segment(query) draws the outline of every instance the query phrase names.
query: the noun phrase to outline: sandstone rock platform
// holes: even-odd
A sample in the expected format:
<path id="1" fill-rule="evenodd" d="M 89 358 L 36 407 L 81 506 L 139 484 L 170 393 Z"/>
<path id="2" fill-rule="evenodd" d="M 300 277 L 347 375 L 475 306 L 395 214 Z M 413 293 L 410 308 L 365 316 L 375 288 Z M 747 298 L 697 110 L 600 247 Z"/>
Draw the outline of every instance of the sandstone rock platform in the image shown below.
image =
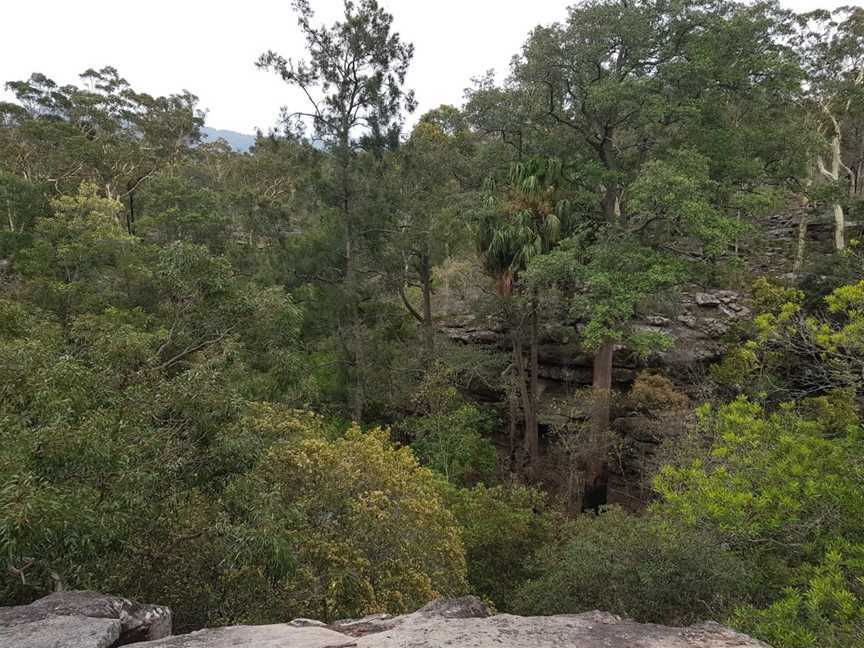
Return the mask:
<path id="1" fill-rule="evenodd" d="M 96 592 L 72 591 L 54 593 L 25 606 L 0 607 L 0 648 L 106 648 L 162 638 L 171 635 L 172 622 L 170 609 L 164 606 L 140 604 L 121 597 L 104 595 Z"/>
<path id="2" fill-rule="evenodd" d="M 685 628 L 636 623 L 607 613 L 598 612 L 542 617 L 523 617 L 506 614 L 491 615 L 481 601 L 474 597 L 434 601 L 414 613 L 398 616 L 380 614 L 357 620 L 338 621 L 330 624 L 300 618 L 285 624 L 225 627 L 166 637 L 166 618 L 170 624 L 170 611 L 160 606 L 142 606 L 117 597 L 109 597 L 90 592 L 68 592 L 47 597 L 27 606 L 0 609 L 0 648 L 111 648 L 133 642 L 143 648 L 544 648 L 771 648 L 763 643 L 712 622 Z"/>

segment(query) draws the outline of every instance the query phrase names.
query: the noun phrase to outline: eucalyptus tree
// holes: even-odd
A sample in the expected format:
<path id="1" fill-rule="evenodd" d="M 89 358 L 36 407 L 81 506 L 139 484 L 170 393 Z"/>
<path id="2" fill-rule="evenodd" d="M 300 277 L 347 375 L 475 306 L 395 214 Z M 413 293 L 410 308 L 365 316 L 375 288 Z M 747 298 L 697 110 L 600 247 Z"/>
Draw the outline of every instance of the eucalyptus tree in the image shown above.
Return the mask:
<path id="1" fill-rule="evenodd" d="M 392 158 L 394 175 L 393 204 L 397 207 L 392 242 L 399 270 L 398 291 L 405 307 L 421 326 L 425 357 L 431 361 L 434 351 L 434 321 L 432 309 L 433 268 L 457 250 L 466 237 L 467 229 L 458 216 L 476 189 L 477 175 L 472 167 L 476 136 L 469 129 L 460 112 L 452 106 L 442 106 L 423 115 L 406 142 Z M 412 287 L 420 288 L 421 303 L 419 309 L 413 305 L 405 290 Z"/>
<path id="2" fill-rule="evenodd" d="M 306 104 L 304 109 L 284 108 L 282 116 L 287 128 L 301 130 L 305 123 L 311 122 L 315 136 L 331 155 L 335 170 L 331 183 L 323 192 L 325 203 L 339 214 L 343 226 L 344 247 L 342 281 L 346 313 L 342 335 L 346 339 L 353 385 L 352 414 L 355 420 L 362 421 L 364 402 L 364 357 L 361 315 L 358 298 L 358 260 L 363 233 L 360 206 L 370 188 L 358 180 L 361 152 L 377 154 L 387 147 L 397 145 L 403 111 L 413 111 L 415 104 L 413 92 L 404 89 L 405 76 L 413 55 L 413 45 L 403 42 L 399 34 L 392 29 L 393 17 L 374 0 L 345 1 L 343 19 L 329 26 L 314 26 L 314 12 L 308 0 L 295 0 L 292 5 L 298 16 L 298 24 L 307 44 L 308 60 L 293 61 L 271 51 L 264 53 L 257 62 L 259 68 L 275 71 L 287 84 L 302 90 Z"/>
<path id="3" fill-rule="evenodd" d="M 609 446 L 610 398 L 613 385 L 612 362 L 616 349 L 626 348 L 643 356 L 667 348 L 672 341 L 665 335 L 637 325 L 636 320 L 651 299 L 685 283 L 694 265 L 704 263 L 728 248 L 738 231 L 737 222 L 717 206 L 716 185 L 710 180 L 708 159 L 691 150 L 681 150 L 645 164 L 629 187 L 627 223 L 608 222 L 601 218 L 581 218 L 573 233 L 549 253 L 532 259 L 524 276 L 530 285 L 556 285 L 566 297 L 569 316 L 580 322 L 583 347 L 595 354 L 588 443 L 583 453 L 585 476 L 583 507 L 592 509 L 605 504 L 608 477 L 606 463 Z"/>
<path id="4" fill-rule="evenodd" d="M 626 185 L 648 155 L 669 140 L 668 129 L 683 117 L 686 93 L 676 94 L 674 81 L 689 36 L 708 9 L 705 4 L 673 2 L 601 0 L 571 6 L 566 22 L 532 30 L 520 56 L 514 57 L 510 77 L 502 91 L 519 103 L 522 117 L 519 121 L 519 153 L 526 148 L 526 134 L 531 145 L 561 153 L 571 165 L 577 165 L 584 180 L 592 180 L 597 194 L 596 206 L 580 210 L 585 220 L 604 220 L 612 227 L 624 227 L 625 215 L 622 206 Z M 484 261 L 491 272 L 496 272 L 500 288 L 506 291 L 512 262 L 521 256 L 519 249 L 535 250 L 526 228 L 510 224 L 486 235 Z M 595 400 L 593 428 L 608 426 L 608 395 L 615 341 L 609 339 L 595 349 Z M 496 116 L 478 100 L 495 89 L 484 86 L 473 101 L 481 115 Z M 526 421 L 533 425 L 533 413 L 526 411 Z M 494 122 L 508 125 L 511 131 L 514 124 L 498 119 Z"/>
<path id="5" fill-rule="evenodd" d="M 482 76 L 472 79 L 474 85 L 466 91 L 466 102 L 464 108 L 465 117 L 476 130 L 488 136 L 496 138 L 508 148 L 509 155 L 502 159 L 518 161 L 536 151 L 530 146 L 532 130 L 530 102 L 526 100 L 525 89 L 513 79 L 508 79 L 500 86 L 496 84 L 494 71 L 490 70 Z"/>
<path id="6" fill-rule="evenodd" d="M 161 169 L 189 152 L 199 139 L 204 116 L 196 109 L 197 97 L 188 92 L 166 96 L 153 96 L 133 90 L 112 66 L 97 70 L 89 69 L 80 75 L 82 86 L 69 85 L 59 86 L 44 74 L 34 73 L 28 80 L 7 82 L 6 87 L 13 92 L 17 102 L 0 104 L 0 145 L 8 170 L 30 181 L 48 186 L 58 193 L 72 190 L 84 181 L 95 183 L 105 197 L 126 203 L 126 227 L 130 233 L 134 231 L 135 215 L 135 194 L 139 187 Z"/>
<path id="7" fill-rule="evenodd" d="M 656 147 L 664 129 L 679 118 L 683 107 L 681 97 L 674 95 L 673 84 L 690 33 L 696 28 L 706 7 L 687 2 L 602 0 L 577 4 L 569 8 L 566 22 L 536 28 L 530 35 L 520 56 L 514 59 L 512 75 L 530 104 L 534 119 L 568 139 L 574 149 L 587 152 L 603 170 L 598 186 L 603 214 L 610 221 L 620 219 L 626 179 L 650 151 Z"/>
<path id="8" fill-rule="evenodd" d="M 846 221 L 843 206 L 843 183 L 847 182 L 853 194 L 858 190 L 862 169 L 861 156 L 854 153 L 864 145 L 864 140 L 844 142 L 844 136 L 855 136 L 856 132 L 850 126 L 856 115 L 860 119 L 864 98 L 864 9 L 857 7 L 842 7 L 832 12 L 820 10 L 800 15 L 796 43 L 802 52 L 802 58 L 806 74 L 805 95 L 813 110 L 817 133 L 821 141 L 815 159 L 820 175 L 835 191 L 831 206 L 834 224 L 834 248 L 839 251 L 846 247 Z M 860 137 L 860 124 L 857 133 Z"/>
<path id="9" fill-rule="evenodd" d="M 850 172 L 849 179 L 849 198 L 860 200 L 864 199 L 864 101 L 857 101 L 851 107 L 844 124 L 844 133 L 842 137 L 843 157 Z"/>
<path id="10" fill-rule="evenodd" d="M 691 95 L 684 114 L 667 133 L 666 145 L 656 150 L 646 161 L 670 149 L 685 149 L 697 152 L 707 160 L 709 177 L 714 186 L 713 204 L 746 226 L 758 226 L 758 217 L 781 211 L 805 188 L 809 161 L 800 153 L 810 146 L 810 138 L 804 126 L 806 114 L 799 98 L 803 76 L 798 55 L 790 41 L 794 28 L 794 15 L 773 2 L 759 2 L 750 4 L 724 3 L 706 22 L 707 27 L 689 38 L 685 56 L 680 60 L 678 85 Z M 752 241 L 758 237 L 736 240 L 734 251 L 754 252 Z"/>
<path id="11" fill-rule="evenodd" d="M 710 262 L 723 252 L 735 228 L 728 218 L 736 206 L 755 204 L 757 195 L 787 171 L 772 161 L 778 157 L 771 144 L 759 145 L 757 124 L 770 123 L 771 109 L 790 97 L 799 78 L 788 43 L 788 17 L 771 2 L 750 6 L 725 1 L 596 0 L 571 6 L 566 22 L 536 28 L 513 63 L 510 77 L 500 92 L 517 97 L 522 109 L 523 149 L 553 152 L 578 169 L 582 184 L 596 197 L 577 211 L 588 228 L 584 244 L 595 252 L 579 257 L 597 277 L 603 274 L 601 263 L 612 263 L 605 276 L 616 276 L 620 254 L 632 253 L 645 262 L 645 272 L 667 262 L 657 254 Z M 606 323 L 586 337 L 586 345 L 594 351 L 592 430 L 599 437 L 608 429 L 608 402 L 614 353 L 638 299 L 624 299 L 630 306 L 604 311 L 602 289 L 595 298 L 599 307 L 585 311 L 591 320 Z M 657 183 L 657 196 L 675 206 L 652 205 L 643 195 L 638 201 L 633 187 L 661 177 L 703 187 L 692 198 Z M 746 152 L 728 161 L 721 134 L 744 120 L 750 133 Z M 579 291 L 590 291 L 600 284 L 579 280 Z M 706 188 L 710 190 L 710 214 L 701 207 Z M 647 246 L 645 254 L 626 250 L 632 245 Z M 636 293 L 650 293 L 649 286 L 641 284 Z M 633 267 L 619 274 L 627 279 Z"/>
<path id="12" fill-rule="evenodd" d="M 558 155 L 598 167 L 597 186 L 599 207 L 607 221 L 626 220 L 627 189 L 645 162 L 671 148 L 696 147 L 713 160 L 718 180 L 734 181 L 721 175 L 745 175 L 748 182 L 767 164 L 786 159 L 774 150 L 784 141 L 775 128 L 791 123 L 782 117 L 800 84 L 800 71 L 790 43 L 792 16 L 770 1 L 748 5 L 722 0 L 593 0 L 570 7 L 566 22 L 536 28 L 514 61 L 508 86 L 519 90 L 527 121 L 547 149 L 553 145 Z M 721 133 L 730 139 L 724 147 Z"/>

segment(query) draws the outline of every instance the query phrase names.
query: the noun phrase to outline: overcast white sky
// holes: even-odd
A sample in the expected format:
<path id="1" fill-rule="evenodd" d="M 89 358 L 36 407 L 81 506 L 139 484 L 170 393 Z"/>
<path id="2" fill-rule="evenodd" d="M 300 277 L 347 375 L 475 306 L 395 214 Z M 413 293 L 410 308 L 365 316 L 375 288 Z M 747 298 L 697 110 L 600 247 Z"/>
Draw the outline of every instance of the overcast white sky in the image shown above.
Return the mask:
<path id="1" fill-rule="evenodd" d="M 273 74 L 255 69 L 254 62 L 264 50 L 272 49 L 286 56 L 302 57 L 304 45 L 288 0 L 137 0 L 2 0 L 0 39 L 0 82 L 22 79 L 39 70 L 59 83 L 77 83 L 80 71 L 112 64 L 137 90 L 155 94 L 167 94 L 187 89 L 199 96 L 209 126 L 251 133 L 257 126 L 265 130 L 274 125 L 281 105 L 301 106 L 301 99 Z M 569 0 L 381 0 L 381 4 L 394 14 L 394 28 L 417 48 L 407 84 L 416 90 L 420 113 L 444 103 L 459 105 L 471 78 L 491 68 L 505 73 L 511 56 L 518 51 L 531 27 L 563 19 Z M 318 18 L 330 23 L 341 14 L 342 0 L 312 0 Z M 783 4 L 798 11 L 851 4 L 849 0 L 784 0 Z"/>

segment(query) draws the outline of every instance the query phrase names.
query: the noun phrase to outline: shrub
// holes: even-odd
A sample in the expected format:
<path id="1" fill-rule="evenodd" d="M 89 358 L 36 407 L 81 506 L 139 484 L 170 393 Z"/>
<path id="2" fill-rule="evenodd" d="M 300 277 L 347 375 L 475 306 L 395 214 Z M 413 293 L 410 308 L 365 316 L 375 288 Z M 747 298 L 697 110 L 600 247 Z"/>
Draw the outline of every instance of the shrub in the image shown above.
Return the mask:
<path id="1" fill-rule="evenodd" d="M 690 401 L 687 395 L 677 390 L 671 380 L 662 375 L 642 372 L 636 378 L 629 394 L 630 399 L 635 405 L 654 410 L 672 409 L 676 410 L 689 407 Z"/>
<path id="2" fill-rule="evenodd" d="M 731 546 L 756 561 L 774 562 L 779 559 L 792 565 L 809 560 L 818 560 L 838 537 L 857 542 L 864 539 L 864 530 L 860 523 L 864 513 L 864 490 L 861 483 L 862 458 L 860 453 L 861 429 L 844 408 L 843 416 L 821 417 L 824 407 L 803 407 L 800 414 L 794 404 L 786 404 L 775 413 L 766 414 L 761 405 L 740 399 L 714 410 L 701 410 L 701 434 L 714 440 L 709 455 L 680 466 L 665 466 L 654 483 L 663 499 L 656 506 L 656 511 L 688 525 L 714 530 Z M 845 429 L 838 433 L 837 422 L 845 420 Z"/>
<path id="3" fill-rule="evenodd" d="M 445 476 L 448 481 L 457 484 L 470 484 L 479 481 L 486 481 L 495 476 L 497 464 L 497 455 L 494 445 L 483 435 L 491 433 L 492 418 L 472 405 L 462 405 L 453 411 L 410 419 L 405 425 L 412 439 L 411 448 L 423 464 Z"/>
<path id="4" fill-rule="evenodd" d="M 760 638 L 777 648 L 859 648 L 864 646 L 864 545 L 841 545 L 829 551 L 821 562 L 815 565 L 809 564 L 799 569 L 793 584 L 784 591 L 783 595 L 766 608 L 743 607 L 738 609 L 728 622 L 743 631 Z"/>
<path id="5" fill-rule="evenodd" d="M 458 489 L 445 485 L 444 490 L 448 506 L 461 526 L 467 564 L 469 582 L 473 592 L 491 601 L 498 610 L 512 610 L 514 591 L 529 577 L 528 560 L 535 551 L 550 541 L 556 527 L 555 515 L 548 505 L 548 498 L 542 491 L 524 486 L 498 486 L 491 488 L 481 485 L 468 489 Z"/>
<path id="6" fill-rule="evenodd" d="M 396 449 L 388 440 L 388 431 L 378 429 L 365 433 L 354 427 L 340 440 L 309 439 L 293 445 L 275 445 L 251 473 L 228 488 L 234 514 L 243 518 L 240 523 L 265 540 L 273 550 L 264 551 L 247 563 L 270 573 L 272 586 L 287 606 L 277 620 L 301 615 L 327 620 L 383 612 L 400 613 L 415 609 L 434 597 L 459 595 L 465 591 L 465 561 L 458 526 L 437 493 L 437 480 L 432 472 L 419 466 L 409 448 Z M 290 555 L 291 565 L 281 573 L 275 573 L 271 566 L 279 552 Z"/>
<path id="7" fill-rule="evenodd" d="M 564 541 L 542 548 L 532 563 L 536 576 L 520 588 L 517 594 L 515 608 L 518 613 L 534 615 L 574 613 L 598 609 L 626 616 L 642 622 L 681 624 L 718 617 L 726 613 L 749 588 L 749 580 L 744 563 L 710 534 L 670 523 L 657 516 L 635 516 L 614 507 L 597 516 L 582 516 L 568 528 Z"/>
<path id="8" fill-rule="evenodd" d="M 748 562 L 756 587 L 750 604 L 737 609 L 730 623 L 781 648 L 828 648 L 862 645 L 864 554 L 862 550 L 864 507 L 864 460 L 861 455 L 862 431 L 848 391 L 786 404 L 773 413 L 766 413 L 761 405 L 740 399 L 714 410 L 702 409 L 701 434 L 712 441 L 708 455 L 679 465 L 665 467 L 655 482 L 663 499 L 653 509 L 675 523 L 710 531 Z"/>

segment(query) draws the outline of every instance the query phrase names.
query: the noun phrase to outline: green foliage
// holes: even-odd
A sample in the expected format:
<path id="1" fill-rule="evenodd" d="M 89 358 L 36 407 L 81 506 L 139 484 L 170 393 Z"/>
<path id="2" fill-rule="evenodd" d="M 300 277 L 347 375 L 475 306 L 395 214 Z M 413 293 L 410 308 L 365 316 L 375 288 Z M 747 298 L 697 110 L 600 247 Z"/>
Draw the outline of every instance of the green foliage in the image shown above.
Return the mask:
<path id="1" fill-rule="evenodd" d="M 628 239 L 608 239 L 591 245 L 577 237 L 564 241 L 557 249 L 533 263 L 528 273 L 530 282 L 551 283 L 564 287 L 572 296 L 570 303 L 570 314 L 586 323 L 582 332 L 585 347 L 596 350 L 606 342 L 613 341 L 630 345 L 636 350 L 643 353 L 667 347 L 669 343 L 667 336 L 633 329 L 631 324 L 644 300 L 679 284 L 685 276 L 685 267 L 672 256 L 655 250 Z"/>
<path id="2" fill-rule="evenodd" d="M 562 540 L 540 549 L 532 566 L 536 575 L 518 590 L 514 609 L 523 614 L 544 614 L 571 613 L 599 609 L 627 616 L 640 621 L 673 624 L 687 624 L 699 619 L 716 617 L 736 604 L 747 590 L 749 577 L 744 563 L 711 533 L 685 527 L 656 515 L 634 516 L 612 507 L 597 516 L 583 516 L 568 527 Z"/>
<path id="3" fill-rule="evenodd" d="M 497 454 L 495 447 L 488 438 L 497 422 L 492 414 L 464 401 L 457 388 L 455 372 L 443 362 L 438 361 L 429 367 L 417 387 L 413 400 L 414 407 L 421 413 L 417 416 L 405 417 L 399 424 L 397 430 L 410 444 L 411 449 L 422 463 L 444 476 L 448 482 L 459 485 L 473 484 L 479 481 L 488 482 L 496 476 Z"/>
<path id="4" fill-rule="evenodd" d="M 230 508 L 260 534 L 276 544 L 290 546 L 296 565 L 286 583 L 274 582 L 293 614 L 329 620 L 386 611 L 397 613 L 412 610 L 434 597 L 459 595 L 465 588 L 465 566 L 459 530 L 437 493 L 434 474 L 420 467 L 408 449 L 398 449 L 389 444 L 387 431 L 378 429 L 365 433 L 354 427 L 344 438 L 331 443 L 316 438 L 291 445 L 274 446 L 250 474 L 232 485 L 228 494 Z"/>
<path id="5" fill-rule="evenodd" d="M 120 269 L 132 240 L 125 232 L 118 220 L 122 207 L 117 201 L 98 197 L 96 185 L 83 183 L 75 196 L 62 196 L 51 201 L 54 218 L 42 218 L 36 223 L 34 244 L 20 251 L 16 265 L 25 276 L 33 279 L 31 289 L 34 293 L 34 300 L 64 318 L 81 309 L 105 307 L 114 296 L 121 279 Z"/>
<path id="6" fill-rule="evenodd" d="M 28 601 L 60 584 L 66 587 L 119 591 L 173 605 L 181 629 L 211 622 L 219 605 L 219 566 L 228 550 L 220 540 L 218 494 L 228 476 L 253 466 L 264 442 L 247 420 L 259 411 L 242 396 L 260 396 L 258 376 L 276 374 L 279 358 L 291 358 L 302 314 L 282 290 L 251 285 L 235 274 L 229 262 L 187 242 L 159 248 L 130 236 L 118 221 L 119 203 L 98 196 L 94 185 L 83 184 L 78 194 L 52 200 L 54 215 L 35 222 L 33 244 L 17 253 L 14 288 L 0 302 L 0 435 L 3 449 L 0 458 L 4 479 L 0 539 L 5 566 L 0 591 L 3 601 Z M 141 560 L 165 568 L 139 569 Z M 284 426 L 272 435 L 288 435 Z"/>
<path id="7" fill-rule="evenodd" d="M 691 441 L 683 440 L 678 460 L 663 467 L 653 483 L 660 497 L 642 517 L 612 509 L 598 516 L 581 517 L 535 556 L 533 578 L 519 588 L 515 608 L 523 613 L 568 613 L 599 607 L 646 621 L 685 623 L 704 618 L 722 619 L 746 632 L 781 647 L 858 646 L 862 641 L 861 516 L 864 512 L 860 447 L 862 429 L 852 395 L 846 392 L 786 404 L 771 412 L 743 398 L 715 409 L 705 405 L 700 411 L 700 424 Z"/>
<path id="8" fill-rule="evenodd" d="M 129 202 L 125 222 L 129 231 L 134 230 L 133 202 L 135 193 L 154 172 L 186 154 L 198 140 L 204 116 L 196 109 L 197 97 L 188 92 L 156 97 L 132 89 L 113 67 L 107 66 L 98 70 L 89 69 L 80 75 L 83 87 L 72 85 L 59 86 L 44 74 L 35 73 L 25 81 L 10 81 L 5 85 L 16 97 L 18 104 L 0 103 L 0 168 L 26 179 L 31 188 L 43 191 L 70 192 L 86 181 L 104 187 L 107 198 Z M 14 214 L 9 209 L 7 226 L 14 231 L 22 231 L 29 226 L 37 201 L 29 207 L 18 204 Z"/>
<path id="9" fill-rule="evenodd" d="M 46 194 L 45 188 L 38 183 L 19 176 L 0 168 L 0 205 L 4 206 L 5 216 L 3 226 L 0 230 L 0 257 L 5 257 L 16 251 L 17 247 L 24 239 L 25 233 L 30 230 L 38 217 L 47 211 Z"/>
<path id="10" fill-rule="evenodd" d="M 471 159 L 478 142 L 463 123 L 459 123 L 457 110 L 449 106 L 443 106 L 422 116 L 407 142 L 389 158 L 395 182 L 394 192 L 399 200 L 399 235 L 395 238 L 396 250 L 407 255 L 409 275 L 405 278 L 410 284 L 440 263 L 449 255 L 465 247 L 466 223 L 460 217 L 459 209 L 464 208 L 475 171 L 471 165 Z"/>
<path id="11" fill-rule="evenodd" d="M 864 510 L 864 492 L 857 477 L 861 459 L 856 449 L 861 440 L 861 425 L 852 417 L 841 430 L 832 430 L 833 422 L 818 415 L 820 409 L 797 412 L 793 404 L 787 404 L 775 413 L 766 414 L 758 404 L 741 399 L 715 410 L 702 409 L 702 434 L 713 440 L 710 455 L 689 465 L 664 467 L 655 484 L 663 499 L 656 508 L 691 524 L 714 529 L 737 550 L 748 552 L 753 560 L 777 558 L 776 547 L 783 547 L 782 558 L 791 562 L 819 557 L 833 540 L 841 537 L 855 542 L 862 533 L 856 521 Z"/>
<path id="12" fill-rule="evenodd" d="M 487 438 L 494 426 L 494 419 L 474 406 L 464 405 L 448 413 L 420 417 L 403 422 L 404 428 L 412 439 L 410 447 L 423 464 L 442 474 L 447 480 L 456 484 L 468 484 L 480 481 L 486 481 L 495 476 L 497 465 L 497 453 L 494 446 Z"/>
<path id="13" fill-rule="evenodd" d="M 571 198 L 574 182 L 567 174 L 574 172 L 557 159 L 536 158 L 525 162 L 514 163 L 511 168 L 507 192 L 502 198 L 493 194 L 486 197 L 484 207 L 478 210 L 474 230 L 475 242 L 486 271 L 497 280 L 499 295 L 508 296 L 513 292 L 513 285 L 519 274 L 527 269 L 532 260 L 550 251 L 569 230 L 573 214 Z"/>
<path id="14" fill-rule="evenodd" d="M 543 614 L 601 608 L 650 621 L 685 623 L 712 616 L 788 648 L 862 645 L 862 475 L 860 407 L 864 384 L 864 295 L 859 244 L 828 258 L 809 251 L 797 287 L 758 278 L 753 287 L 754 316 L 729 331 L 730 350 L 712 372 L 715 402 L 701 407 L 699 428 L 661 450 L 668 463 L 655 478 L 658 500 L 637 516 L 616 509 L 566 522 L 548 495 L 501 473 L 493 440 L 502 438 L 504 400 L 512 395 L 511 445 L 524 417 L 528 479 L 547 481 L 538 423 L 557 404 L 536 359 L 548 362 L 563 329 L 577 354 L 597 352 L 598 383 L 623 346 L 638 363 L 675 340 L 637 322 L 685 282 L 711 286 L 785 260 L 757 248 L 763 218 L 802 203 L 813 220 L 808 238 L 822 235 L 816 212 L 837 203 L 855 220 L 862 203 L 862 9 L 795 15 L 772 3 L 593 0 L 570 7 L 560 22 L 532 30 L 501 85 L 491 73 L 479 78 L 464 109 L 443 105 L 422 116 L 406 139 L 399 133 L 416 100 L 403 86 L 413 53 L 377 0 L 346 1 L 344 15 L 331 26 L 316 26 L 311 1 L 293 2 L 308 51 L 303 61 L 267 52 L 257 62 L 306 95 L 307 107 L 281 114 L 284 131 L 260 136 L 248 154 L 197 141 L 203 119 L 190 92 L 159 97 L 133 90 L 113 67 L 85 71 L 79 85 L 60 86 L 42 73 L 6 85 L 16 100 L 0 106 L 0 601 L 24 603 L 59 586 L 112 591 L 173 606 L 178 631 L 208 625 L 409 611 L 431 598 L 475 591 L 501 609 Z M 626 402 L 642 416 L 685 416 L 690 399 L 660 374 L 640 373 Z M 598 399 L 591 413 L 595 447 L 604 449 L 609 410 Z M 478 276 L 483 272 L 496 281 L 499 300 Z"/>
<path id="15" fill-rule="evenodd" d="M 806 564 L 798 570 L 790 586 L 784 591 L 782 596 L 765 609 L 743 607 L 735 611 L 729 622 L 744 631 L 761 638 L 777 648 L 855 648 L 864 645 L 864 546 L 841 544 L 826 553 L 824 559 L 816 564 Z"/>
<path id="16" fill-rule="evenodd" d="M 696 151 L 686 149 L 671 151 L 667 159 L 657 159 L 645 163 L 630 188 L 628 207 L 635 215 L 640 215 L 644 220 L 641 227 L 650 228 L 648 236 L 662 240 L 672 240 L 680 236 L 691 237 L 701 242 L 706 254 L 710 256 L 722 254 L 742 231 L 741 224 L 729 218 L 717 207 L 716 184 L 710 179 L 708 159 Z"/>
<path id="17" fill-rule="evenodd" d="M 347 149 L 352 130 L 362 125 L 369 131 L 363 135 L 364 145 L 371 146 L 389 144 L 398 134 L 400 111 L 403 107 L 411 111 L 415 106 L 413 92 L 403 92 L 402 85 L 413 54 L 413 45 L 402 42 L 398 33 L 391 30 L 393 18 L 374 0 L 363 0 L 345 5 L 344 19 L 330 27 L 313 25 L 314 12 L 308 0 L 295 0 L 293 5 L 298 15 L 298 24 L 306 40 L 309 59 L 296 61 L 286 59 L 271 50 L 261 55 L 257 67 L 274 71 L 287 83 L 301 88 L 311 101 L 310 112 L 291 115 L 287 119 L 311 117 L 316 133 L 332 145 Z"/>
<path id="18" fill-rule="evenodd" d="M 855 284 L 838 288 L 825 298 L 829 313 L 839 321 L 840 325 L 832 330 L 821 328 L 817 341 L 830 352 L 836 352 L 840 349 L 857 357 L 864 356 L 864 280 Z"/>
<path id="19" fill-rule="evenodd" d="M 456 518 L 462 530 L 469 581 L 472 591 L 491 601 L 499 611 L 513 611 L 515 591 L 531 576 L 527 558 L 551 540 L 560 520 L 549 504 L 548 497 L 542 491 L 522 486 L 501 486 L 489 487 L 481 484 L 469 489 L 458 489 L 448 486 L 443 487 L 448 507 Z"/>
<path id="20" fill-rule="evenodd" d="M 732 346 L 726 357 L 712 369 L 712 374 L 721 384 L 751 395 L 764 394 L 773 400 L 850 390 L 860 392 L 863 387 L 861 372 L 864 359 L 864 282 L 838 287 L 824 298 L 821 312 L 808 309 L 803 291 L 781 286 L 761 277 L 754 284 L 754 299 L 757 311 L 750 331 L 745 332 L 746 337 Z"/>
<path id="21" fill-rule="evenodd" d="M 654 513 L 675 519 L 688 527 L 709 530 L 747 562 L 753 581 L 758 584 L 750 604 L 735 611 L 730 622 L 775 645 L 786 647 L 859 645 L 861 638 L 860 543 L 864 537 L 858 520 L 864 511 L 864 489 L 861 482 L 861 424 L 848 394 L 784 405 L 769 415 L 759 405 L 741 399 L 714 410 L 702 409 L 702 434 L 712 441 L 709 455 L 683 465 L 665 467 L 654 482 L 663 499 L 654 506 Z"/>

